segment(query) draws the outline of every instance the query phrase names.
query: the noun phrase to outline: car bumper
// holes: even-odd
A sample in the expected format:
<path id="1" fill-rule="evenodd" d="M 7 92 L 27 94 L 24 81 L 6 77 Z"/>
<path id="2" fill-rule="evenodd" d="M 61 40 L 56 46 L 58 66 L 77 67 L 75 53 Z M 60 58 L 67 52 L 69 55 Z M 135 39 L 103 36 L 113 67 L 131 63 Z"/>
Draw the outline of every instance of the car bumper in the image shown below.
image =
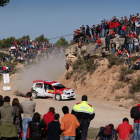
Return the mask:
<path id="1" fill-rule="evenodd" d="M 76 97 L 76 95 L 60 95 L 62 96 L 62 100 L 71 99 Z"/>

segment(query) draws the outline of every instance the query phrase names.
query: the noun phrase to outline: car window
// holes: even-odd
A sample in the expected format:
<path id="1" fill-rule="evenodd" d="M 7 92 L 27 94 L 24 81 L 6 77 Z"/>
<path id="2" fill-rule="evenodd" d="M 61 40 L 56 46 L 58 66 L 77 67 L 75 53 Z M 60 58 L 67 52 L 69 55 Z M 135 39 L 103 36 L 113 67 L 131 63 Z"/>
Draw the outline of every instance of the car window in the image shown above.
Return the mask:
<path id="1" fill-rule="evenodd" d="M 54 90 L 52 86 L 49 84 L 44 84 L 44 88 L 48 90 Z"/>
<path id="2" fill-rule="evenodd" d="M 42 88 L 43 87 L 43 83 L 36 83 L 36 88 Z"/>

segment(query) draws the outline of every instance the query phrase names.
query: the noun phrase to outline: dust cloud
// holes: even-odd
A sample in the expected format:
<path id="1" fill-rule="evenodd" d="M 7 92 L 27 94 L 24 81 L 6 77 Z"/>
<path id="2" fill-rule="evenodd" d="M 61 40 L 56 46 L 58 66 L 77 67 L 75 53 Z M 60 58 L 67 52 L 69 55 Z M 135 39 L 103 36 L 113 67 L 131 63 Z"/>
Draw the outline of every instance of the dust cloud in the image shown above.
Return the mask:
<path id="1" fill-rule="evenodd" d="M 23 94 L 26 94 L 26 92 L 29 92 L 32 87 L 34 79 L 35 80 L 48 80 L 50 81 L 55 80 L 57 81 L 64 72 L 65 70 L 65 58 L 60 58 L 58 59 L 54 59 L 44 60 L 34 66 L 29 66 L 31 67 L 27 68 L 26 67 L 20 71 L 18 73 L 17 79 L 18 81 L 16 85 L 16 91 L 17 91 Z"/>

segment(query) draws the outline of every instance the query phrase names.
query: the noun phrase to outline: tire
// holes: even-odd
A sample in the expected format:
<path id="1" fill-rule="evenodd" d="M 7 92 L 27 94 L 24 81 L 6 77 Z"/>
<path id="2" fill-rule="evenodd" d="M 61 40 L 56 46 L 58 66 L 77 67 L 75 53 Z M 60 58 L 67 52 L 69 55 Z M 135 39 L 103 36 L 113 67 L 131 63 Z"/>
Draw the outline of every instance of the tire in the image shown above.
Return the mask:
<path id="1" fill-rule="evenodd" d="M 58 92 L 55 96 L 55 98 L 57 101 L 61 101 L 62 99 L 60 94 Z"/>
<path id="2" fill-rule="evenodd" d="M 32 97 L 35 99 L 37 99 L 37 94 L 34 90 L 32 93 Z"/>

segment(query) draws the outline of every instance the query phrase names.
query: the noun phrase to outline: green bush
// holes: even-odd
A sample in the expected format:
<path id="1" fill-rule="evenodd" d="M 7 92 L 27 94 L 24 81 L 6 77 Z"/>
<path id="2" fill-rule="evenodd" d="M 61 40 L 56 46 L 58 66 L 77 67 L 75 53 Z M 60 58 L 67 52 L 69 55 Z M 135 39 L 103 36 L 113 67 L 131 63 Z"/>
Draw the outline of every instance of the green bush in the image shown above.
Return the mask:
<path id="1" fill-rule="evenodd" d="M 123 66 L 121 66 L 119 71 L 120 73 L 120 75 L 119 80 L 122 81 L 123 81 L 126 75 L 134 73 L 134 69 L 128 69 L 127 67 Z"/>
<path id="2" fill-rule="evenodd" d="M 88 58 L 86 65 L 87 71 L 91 74 L 93 74 L 96 69 L 97 69 L 98 65 L 97 60 L 95 63 L 95 59 L 91 58 L 89 60 Z"/>
<path id="3" fill-rule="evenodd" d="M 86 52 L 86 50 L 81 50 L 81 55 L 84 55 Z"/>
<path id="4" fill-rule="evenodd" d="M 115 56 L 112 54 L 111 55 L 107 57 L 107 58 L 109 62 L 108 68 L 110 68 L 114 65 L 121 65 L 125 62 L 124 58 L 122 58 Z"/>
<path id="5" fill-rule="evenodd" d="M 138 77 L 136 81 L 135 79 L 134 83 L 133 81 L 132 84 L 129 88 L 129 93 L 132 94 L 140 92 L 140 77 Z"/>
<path id="6" fill-rule="evenodd" d="M 69 79 L 70 79 L 73 74 L 73 71 L 69 72 L 67 72 L 65 76 L 67 81 Z"/>

